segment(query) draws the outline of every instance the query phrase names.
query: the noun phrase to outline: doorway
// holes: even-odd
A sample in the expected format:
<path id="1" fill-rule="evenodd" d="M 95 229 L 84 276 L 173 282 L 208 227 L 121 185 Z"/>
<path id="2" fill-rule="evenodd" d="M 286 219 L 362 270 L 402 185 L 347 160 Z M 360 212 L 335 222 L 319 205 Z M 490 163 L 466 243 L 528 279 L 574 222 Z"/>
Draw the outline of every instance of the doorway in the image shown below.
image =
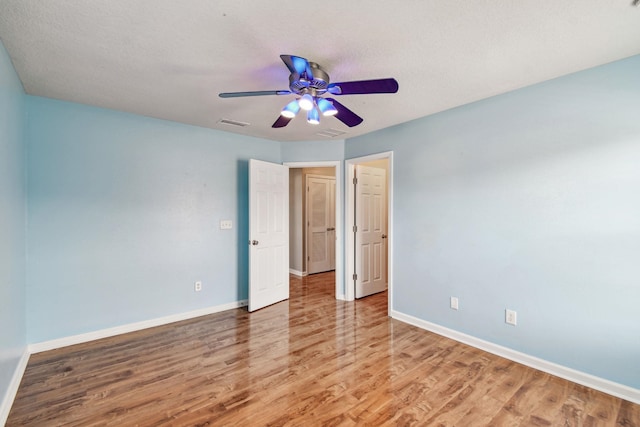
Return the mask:
<path id="1" fill-rule="evenodd" d="M 355 230 L 357 213 L 356 198 L 356 185 L 354 180 L 358 166 L 372 166 L 378 168 L 384 168 L 386 172 L 386 190 L 385 194 L 386 220 L 384 231 L 380 232 L 380 237 L 384 236 L 384 249 L 386 256 L 386 278 L 388 294 L 388 310 L 391 311 L 393 298 L 393 171 L 393 152 L 385 152 L 346 160 L 345 168 L 347 184 L 345 190 L 346 211 L 345 224 L 345 230 L 350 230 L 345 236 L 345 300 L 352 300 L 356 299 L 356 275 L 363 259 L 357 259 L 363 255 L 356 250 L 356 241 L 358 237 Z"/>
<path id="2" fill-rule="evenodd" d="M 335 299 L 345 300 L 344 279 L 343 236 L 343 230 L 342 219 L 343 215 L 342 194 L 343 183 L 341 161 L 320 161 L 318 162 L 287 162 L 283 164 L 290 169 L 290 235 L 290 249 L 289 272 L 297 276 L 304 276 L 309 272 L 308 267 L 311 255 L 307 243 L 307 235 L 310 229 L 304 224 L 303 212 L 307 202 L 306 198 L 295 196 L 306 192 L 306 176 L 331 178 L 334 184 L 327 187 L 334 202 L 332 207 L 334 211 L 330 218 L 336 223 L 325 225 L 323 229 L 333 228 L 323 235 L 326 245 L 326 253 L 334 260 L 331 269 L 335 268 Z"/>

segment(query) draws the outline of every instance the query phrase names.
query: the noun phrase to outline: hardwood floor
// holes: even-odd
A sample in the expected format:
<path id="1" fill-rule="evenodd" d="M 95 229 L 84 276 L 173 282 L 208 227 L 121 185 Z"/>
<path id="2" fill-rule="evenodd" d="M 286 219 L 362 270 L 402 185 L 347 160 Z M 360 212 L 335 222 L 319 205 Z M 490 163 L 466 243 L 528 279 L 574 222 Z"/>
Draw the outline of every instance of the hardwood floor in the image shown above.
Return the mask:
<path id="1" fill-rule="evenodd" d="M 238 309 L 88 343 L 32 355 L 6 426 L 220 426 L 224 425 L 269 426 L 433 425 L 438 426 L 640 426 L 640 406 L 569 382 L 388 318 L 385 292 L 354 303 L 334 300 L 334 273 L 323 273 L 302 279 L 291 277 L 291 299 L 253 313 Z"/>

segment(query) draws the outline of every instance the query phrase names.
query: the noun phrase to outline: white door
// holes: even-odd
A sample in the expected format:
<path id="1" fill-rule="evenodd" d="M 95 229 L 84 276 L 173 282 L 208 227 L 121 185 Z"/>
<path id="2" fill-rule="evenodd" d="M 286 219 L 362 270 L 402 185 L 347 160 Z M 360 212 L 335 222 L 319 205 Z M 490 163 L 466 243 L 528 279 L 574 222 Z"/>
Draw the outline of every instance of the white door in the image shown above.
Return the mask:
<path id="1" fill-rule="evenodd" d="M 289 190 L 288 186 L 289 176 L 288 167 L 281 165 L 250 159 L 249 164 L 249 210 L 250 214 L 249 229 L 249 262 L 250 266 L 249 279 L 249 299 L 248 308 L 250 312 L 289 298 L 289 276 L 288 272 L 289 252 L 289 216 L 288 204 Z"/>
<path id="2" fill-rule="evenodd" d="M 359 298 L 386 290 L 387 286 L 386 275 L 387 262 L 386 257 L 386 170 L 357 164 L 356 169 L 356 188 L 355 215 L 356 221 L 355 244 L 356 251 L 355 262 L 355 297 Z"/>
<path id="3" fill-rule="evenodd" d="M 329 226 L 330 230 L 328 238 L 329 242 L 329 253 L 330 265 L 329 270 L 335 270 L 336 259 L 336 205 L 336 182 L 334 178 L 330 184 L 329 207 L 331 212 L 330 217 L 330 221 Z"/>
<path id="4" fill-rule="evenodd" d="M 335 268 L 335 249 L 335 178 L 331 178 L 307 175 L 306 181 L 307 195 L 306 219 L 307 229 L 307 273 L 311 274 L 328 271 Z"/>

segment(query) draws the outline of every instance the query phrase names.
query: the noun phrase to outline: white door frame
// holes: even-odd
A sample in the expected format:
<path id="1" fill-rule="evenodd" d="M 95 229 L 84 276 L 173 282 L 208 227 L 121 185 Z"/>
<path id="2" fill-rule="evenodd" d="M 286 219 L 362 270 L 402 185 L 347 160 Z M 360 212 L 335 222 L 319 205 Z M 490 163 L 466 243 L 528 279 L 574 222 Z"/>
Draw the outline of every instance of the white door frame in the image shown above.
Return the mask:
<path id="1" fill-rule="evenodd" d="M 355 158 L 345 160 L 345 169 L 347 177 L 345 195 L 346 205 L 345 230 L 352 230 L 354 225 L 354 214 L 355 210 L 354 201 L 355 197 L 354 190 L 353 181 L 355 169 L 355 165 L 381 159 L 388 159 L 389 172 L 387 177 L 388 193 L 387 206 L 388 204 L 388 227 L 387 231 L 388 237 L 387 241 L 388 247 L 388 312 L 391 313 L 393 306 L 393 243 L 394 239 L 393 220 L 393 151 L 386 152 Z M 345 285 L 345 300 L 352 301 L 355 299 L 355 290 L 353 278 L 355 261 L 353 248 L 355 244 L 353 232 L 345 233 L 345 262 L 346 266 L 344 279 Z"/>
<path id="2" fill-rule="evenodd" d="M 336 225 L 336 243 L 335 254 L 336 260 L 335 267 L 335 297 L 339 300 L 345 300 L 345 295 L 344 276 L 343 235 L 344 237 L 343 220 L 343 200 L 342 193 L 344 186 L 344 182 L 342 176 L 342 161 L 312 161 L 310 162 L 284 162 L 283 165 L 293 168 L 333 167 L 335 171 L 336 187 L 335 195 Z"/>

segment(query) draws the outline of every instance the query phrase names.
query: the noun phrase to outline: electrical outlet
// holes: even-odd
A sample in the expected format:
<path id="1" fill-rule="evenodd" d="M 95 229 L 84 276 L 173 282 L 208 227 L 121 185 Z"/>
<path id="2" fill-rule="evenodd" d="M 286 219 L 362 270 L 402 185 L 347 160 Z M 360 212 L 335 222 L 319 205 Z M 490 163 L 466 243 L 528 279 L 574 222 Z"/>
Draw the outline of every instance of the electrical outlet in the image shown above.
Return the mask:
<path id="1" fill-rule="evenodd" d="M 194 291 L 197 292 L 201 291 L 202 289 L 202 282 L 200 281 L 196 281 L 194 284 Z"/>
<path id="2" fill-rule="evenodd" d="M 232 229 L 233 224 L 232 221 L 233 220 L 221 220 L 220 223 L 220 228 L 221 230 L 225 230 Z"/>
<path id="3" fill-rule="evenodd" d="M 456 310 L 458 310 L 459 307 L 458 302 L 458 298 L 456 297 L 451 297 L 450 300 L 450 308 Z"/>
<path id="4" fill-rule="evenodd" d="M 505 322 L 508 324 L 515 326 L 517 325 L 517 312 L 513 310 L 507 309 L 505 311 Z"/>

